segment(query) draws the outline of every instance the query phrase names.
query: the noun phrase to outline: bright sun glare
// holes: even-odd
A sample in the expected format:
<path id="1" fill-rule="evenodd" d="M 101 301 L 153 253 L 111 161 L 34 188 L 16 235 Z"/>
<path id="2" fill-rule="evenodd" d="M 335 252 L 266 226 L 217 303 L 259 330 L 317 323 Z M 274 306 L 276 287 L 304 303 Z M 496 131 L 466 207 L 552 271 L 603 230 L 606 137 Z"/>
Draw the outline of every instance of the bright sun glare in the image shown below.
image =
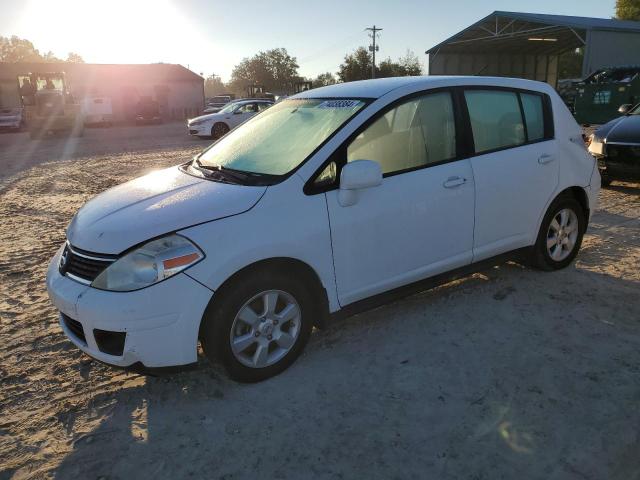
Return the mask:
<path id="1" fill-rule="evenodd" d="M 82 0 L 69 0 L 39 1 L 31 0 L 26 4 L 22 14 L 16 20 L 15 33 L 29 39 L 43 52 L 51 50 L 59 57 L 64 57 L 71 51 L 78 53 L 88 62 L 99 63 L 150 63 L 160 61 L 185 64 L 190 60 L 184 56 L 188 50 L 187 45 L 195 41 L 207 43 L 188 19 L 180 11 L 176 2 L 168 0 L 110 0 L 106 2 L 97 2 Z"/>

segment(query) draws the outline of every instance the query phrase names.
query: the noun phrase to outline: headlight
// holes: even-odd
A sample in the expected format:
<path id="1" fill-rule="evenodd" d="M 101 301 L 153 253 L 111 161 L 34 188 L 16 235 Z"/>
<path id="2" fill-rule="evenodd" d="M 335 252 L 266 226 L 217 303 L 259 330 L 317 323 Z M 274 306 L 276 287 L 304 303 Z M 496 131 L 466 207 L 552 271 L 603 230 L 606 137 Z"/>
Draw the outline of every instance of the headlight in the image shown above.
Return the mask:
<path id="1" fill-rule="evenodd" d="M 590 137 L 591 140 L 588 146 L 588 149 L 590 153 L 597 155 L 603 155 L 604 153 L 604 144 L 600 138 L 599 138 L 594 134 L 593 133 Z"/>
<path id="2" fill-rule="evenodd" d="M 208 120 L 192 120 L 194 121 L 189 121 L 188 124 L 189 126 L 193 126 L 202 124 L 206 122 Z"/>
<path id="3" fill-rule="evenodd" d="M 204 256 L 200 249 L 187 239 L 177 234 L 173 234 L 162 238 L 151 241 L 123 256 L 104 270 L 93 282 L 91 286 L 103 290 L 123 292 L 137 290 L 155 284 L 180 272 L 199 262 Z"/>

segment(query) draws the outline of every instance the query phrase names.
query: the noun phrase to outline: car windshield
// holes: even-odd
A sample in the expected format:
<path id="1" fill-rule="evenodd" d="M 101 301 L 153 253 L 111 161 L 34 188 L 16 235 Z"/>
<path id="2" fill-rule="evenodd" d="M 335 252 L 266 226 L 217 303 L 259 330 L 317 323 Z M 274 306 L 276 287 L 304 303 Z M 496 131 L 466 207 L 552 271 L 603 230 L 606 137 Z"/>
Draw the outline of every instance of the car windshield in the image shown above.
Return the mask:
<path id="1" fill-rule="evenodd" d="M 241 104 L 236 103 L 232 103 L 227 105 L 218 112 L 219 113 L 231 113 Z"/>
<path id="2" fill-rule="evenodd" d="M 354 99 L 293 99 L 280 102 L 238 127 L 202 153 L 198 158 L 201 165 L 211 167 L 219 167 L 253 173 L 271 175 L 284 175 L 295 168 L 365 105 L 365 101 Z"/>

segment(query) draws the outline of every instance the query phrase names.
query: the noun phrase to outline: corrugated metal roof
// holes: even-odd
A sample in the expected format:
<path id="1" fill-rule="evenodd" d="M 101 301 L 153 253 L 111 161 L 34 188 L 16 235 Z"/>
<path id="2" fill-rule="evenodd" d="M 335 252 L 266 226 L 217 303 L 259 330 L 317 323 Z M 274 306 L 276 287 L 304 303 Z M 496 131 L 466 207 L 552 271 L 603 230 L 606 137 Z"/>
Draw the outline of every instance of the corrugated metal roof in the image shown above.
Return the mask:
<path id="1" fill-rule="evenodd" d="M 577 40 L 579 36 L 576 31 L 583 32 L 589 30 L 603 30 L 636 33 L 640 34 L 640 22 L 611 19 L 518 12 L 494 11 L 494 12 L 455 34 L 444 41 L 429 49 L 424 53 L 433 53 L 445 46 L 451 46 L 462 39 L 466 42 L 473 40 L 484 40 L 489 39 L 495 46 L 497 41 L 503 39 L 508 42 L 512 40 L 523 32 L 519 30 L 509 31 L 502 27 L 498 28 L 498 23 L 511 25 L 515 22 L 535 27 L 541 32 L 558 34 L 562 30 L 567 32 L 567 37 L 573 37 Z M 544 51 L 556 49 L 560 46 L 559 42 L 557 46 L 549 45 L 544 46 Z M 492 28 L 495 23 L 495 36 L 486 37 Z M 574 42 L 563 42 L 570 48 L 575 48 Z"/>
<path id="2" fill-rule="evenodd" d="M 640 22 L 632 21 L 626 21 L 614 19 L 587 17 L 558 15 L 517 12 L 495 11 L 490 16 L 498 16 L 552 25 L 559 25 L 574 28 L 589 29 L 626 30 L 640 31 Z"/>

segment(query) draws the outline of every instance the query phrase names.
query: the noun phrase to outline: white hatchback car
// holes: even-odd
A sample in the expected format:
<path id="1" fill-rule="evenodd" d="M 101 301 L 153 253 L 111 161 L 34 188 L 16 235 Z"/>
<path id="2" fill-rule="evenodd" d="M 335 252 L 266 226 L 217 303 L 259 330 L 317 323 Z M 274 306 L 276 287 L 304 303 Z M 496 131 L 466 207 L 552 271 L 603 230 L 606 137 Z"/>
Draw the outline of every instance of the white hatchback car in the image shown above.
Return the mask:
<path id="1" fill-rule="evenodd" d="M 244 100 L 234 101 L 228 104 L 216 113 L 212 113 L 204 115 L 188 120 L 187 127 L 190 135 L 201 137 L 207 137 L 219 139 L 231 130 L 254 116 L 270 107 L 274 102 L 267 99 L 250 99 Z"/>
<path id="2" fill-rule="evenodd" d="M 255 382 L 281 372 L 299 356 L 315 325 L 321 325 L 330 314 L 349 313 L 469 270 L 513 252 L 525 253 L 533 264 L 547 271 L 566 267 L 575 257 L 596 202 L 600 181 L 594 158 L 587 154 L 580 129 L 556 92 L 547 84 L 517 79 L 470 77 L 404 77 L 339 84 L 301 93 L 272 107 L 236 129 L 185 164 L 147 175 L 103 192 L 80 209 L 67 229 L 67 241 L 54 256 L 46 278 L 50 297 L 60 312 L 60 325 L 71 341 L 88 354 L 108 364 L 141 369 L 186 365 L 197 361 L 198 341 L 207 356 L 224 364 L 233 379 Z"/>

